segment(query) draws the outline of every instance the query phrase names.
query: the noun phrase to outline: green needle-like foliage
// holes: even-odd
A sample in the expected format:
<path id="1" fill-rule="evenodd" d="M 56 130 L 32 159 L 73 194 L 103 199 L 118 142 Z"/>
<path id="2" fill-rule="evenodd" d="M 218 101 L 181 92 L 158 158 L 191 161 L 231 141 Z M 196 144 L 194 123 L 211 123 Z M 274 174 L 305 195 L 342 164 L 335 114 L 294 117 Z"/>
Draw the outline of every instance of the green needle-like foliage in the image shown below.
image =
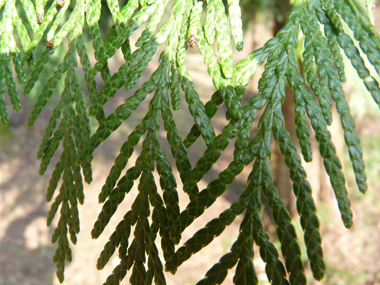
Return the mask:
<path id="1" fill-rule="evenodd" d="M 92 183 L 91 161 L 95 150 L 121 126 L 126 123 L 144 100 L 149 100 L 149 109 L 125 141 L 99 193 L 99 202 L 104 205 L 90 235 L 97 239 L 134 186 L 139 192 L 104 246 L 95 267 L 102 270 L 117 250 L 120 261 L 104 284 L 120 284 L 129 270 L 130 284 L 166 284 L 164 270 L 174 274 L 180 265 L 207 246 L 242 214 L 240 229 L 232 246 L 199 280 L 198 284 L 222 284 L 231 268 L 236 267 L 233 279 L 234 284 L 259 284 L 253 263 L 255 243 L 258 247 L 270 284 L 307 284 L 295 228 L 273 181 L 269 166 L 272 150 L 272 137 L 276 141 L 289 169 L 311 270 L 316 280 L 321 280 L 325 272 L 318 215 L 299 152 L 307 163 L 318 155 L 312 152 L 308 121 L 312 128 L 345 225 L 348 229 L 353 224 L 351 206 L 340 162 L 328 128 L 332 121 L 332 106 L 337 108 L 358 187 L 363 194 L 367 191 L 365 168 L 359 139 L 345 96 L 342 83 L 346 80 L 342 52 L 346 55 L 376 103 L 380 106 L 380 88 L 376 78 L 380 71 L 380 38 L 371 23 L 371 10 L 364 11 L 354 0 L 295 0 L 288 21 L 275 37 L 233 66 L 232 42 L 239 52 L 244 47 L 239 1 L 199 0 L 130 0 L 122 7 L 117 0 L 99 1 L 65 0 L 62 7 L 56 1 L 0 0 L 0 121 L 6 126 L 9 122 L 6 93 L 14 110 L 19 111 L 21 107 L 15 79 L 23 86 L 22 95 L 28 95 L 39 81 L 57 48 L 68 44 L 67 52 L 53 69 L 38 97 L 28 122 L 28 127 L 32 127 L 63 77 L 64 88 L 49 121 L 37 155 L 41 159 L 40 174 L 44 174 L 61 144 L 62 150 L 51 176 L 46 195 L 47 201 L 53 200 L 47 219 L 48 226 L 59 211 L 59 218 L 51 241 L 58 244 L 53 261 L 57 264 L 57 278 L 63 283 L 65 262 L 73 260 L 68 237 L 74 245 L 80 230 L 78 204 L 84 203 L 83 182 Z M 250 173 L 238 201 L 213 218 L 186 241 L 182 241 L 182 233 L 214 203 L 246 167 L 250 167 Z M 189 46 L 197 46 L 215 88 L 214 94 L 203 102 L 185 65 L 185 59 Z M 300 152 L 285 126 L 281 107 L 286 95 L 286 83 L 293 90 L 295 106 L 295 123 Z M 262 195 L 266 198 L 274 221 L 284 263 L 265 230 L 260 215 Z M 216 165 L 232 140 L 234 144 L 232 161 L 203 189 L 199 189 L 199 183 Z M 104 106 L 124 85 L 127 91 L 138 85 L 137 90 L 105 117 Z M 186 104 L 192 118 L 185 138 L 172 112 L 180 110 L 181 104 Z M 262 64 L 265 68 L 258 85 L 259 94 L 243 99 L 252 76 Z M 198 138 L 204 141 L 207 149 L 192 166 L 188 151 Z M 144 83 L 137 84 L 158 50 L 162 51 L 159 66 Z M 213 118 L 224 103 L 227 122 L 218 134 L 214 128 Z M 102 5 L 106 6 L 112 18 L 110 31 L 103 31 L 101 17 Z M 111 69 L 108 63 L 120 49 L 123 59 L 117 72 Z M 185 209 L 180 209 L 180 191 L 184 191 L 190 199 Z M 130 37 L 146 22 L 145 28 L 136 43 L 130 43 Z M 84 74 L 84 82 L 78 79 L 77 55 Z M 95 116 L 98 125 L 92 134 L 89 116 Z M 161 146 L 161 140 L 166 140 L 171 149 L 167 154 Z M 296 50 L 303 44 L 303 55 L 296 60 Z M 45 51 L 35 50 L 41 41 L 47 46 Z M 373 65 L 377 75 L 370 73 L 366 63 Z M 25 19 L 21 19 L 15 6 L 24 11 Z M 257 133 L 252 132 L 252 124 L 258 125 Z M 141 153 L 137 153 L 136 147 L 142 143 Z M 129 161 L 134 153 L 138 158 L 133 162 Z M 176 181 L 175 170 L 179 173 L 180 181 Z M 89 98 L 82 92 L 87 88 Z M 298 43 L 301 34 L 304 42 Z M 87 45 L 86 37 L 93 42 Z"/>

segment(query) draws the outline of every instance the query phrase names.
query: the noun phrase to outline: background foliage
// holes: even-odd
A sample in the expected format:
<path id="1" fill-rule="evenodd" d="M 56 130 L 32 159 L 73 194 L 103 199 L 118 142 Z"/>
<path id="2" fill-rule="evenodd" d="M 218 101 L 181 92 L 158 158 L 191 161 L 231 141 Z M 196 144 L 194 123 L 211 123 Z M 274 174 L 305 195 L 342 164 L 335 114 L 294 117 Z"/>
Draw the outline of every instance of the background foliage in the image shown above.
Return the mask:
<path id="1" fill-rule="evenodd" d="M 233 66 L 231 38 L 237 51 L 242 49 L 242 25 L 238 1 L 210 1 L 206 2 L 178 0 L 172 3 L 170 17 L 165 21 L 161 21 L 169 1 L 156 1 L 129 1 L 126 5 L 115 1 L 83 1 L 59 3 L 54 1 L 21 1 L 22 8 L 16 9 L 15 1 L 2 1 L 1 38 L 0 108 L 1 122 L 6 125 L 9 121 L 4 96 L 6 90 L 14 110 L 20 110 L 20 103 L 10 63 L 11 59 L 20 84 L 26 84 L 22 95 L 27 96 L 39 81 L 45 66 L 62 43 L 68 46 L 65 56 L 57 59 L 55 71 L 42 88 L 27 124 L 32 126 L 63 77 L 63 90 L 47 127 L 37 155 L 41 160 L 40 174 L 44 173 L 60 144 L 63 150 L 52 174 L 47 193 L 47 201 L 54 199 L 48 217 L 48 226 L 59 210 L 59 219 L 51 240 L 58 245 L 53 261 L 57 264 L 57 278 L 63 282 L 65 261 L 72 261 L 69 239 L 75 245 L 79 231 L 78 203 L 84 203 L 83 182 L 92 182 L 91 160 L 95 149 L 126 121 L 144 100 L 150 100 L 149 110 L 125 142 L 99 195 L 103 207 L 92 231 L 92 238 L 99 237 L 115 212 L 136 181 L 139 191 L 130 209 L 115 229 L 98 260 L 97 268 L 102 269 L 117 249 L 121 261 L 107 279 L 106 284 L 117 284 L 131 270 L 131 284 L 165 284 L 164 270 L 174 273 L 183 262 L 206 246 L 240 215 L 244 215 L 237 238 L 230 249 L 206 274 L 199 284 L 220 284 L 230 268 L 236 266 L 234 284 L 255 284 L 258 280 L 252 263 L 254 243 L 260 247 L 260 255 L 265 263 L 268 280 L 275 284 L 305 284 L 306 280 L 295 228 L 273 181 L 269 165 L 272 153 L 271 136 L 277 141 L 290 173 L 311 269 L 316 280 L 322 279 L 325 271 L 318 220 L 309 184 L 296 147 L 285 128 L 281 105 L 286 95 L 285 88 L 287 82 L 294 92 L 297 133 L 304 161 L 312 161 L 312 152 L 308 119 L 313 128 L 322 158 L 336 196 L 344 225 L 351 228 L 352 215 L 341 165 L 327 127 L 332 121 L 332 108 L 334 104 L 339 114 L 359 191 L 365 193 L 367 186 L 359 140 L 342 88 L 345 77 L 342 49 L 378 105 L 380 97 L 378 84 L 364 63 L 365 55 L 378 73 L 379 55 L 379 37 L 365 12 L 353 1 L 295 1 L 289 19 L 277 36 Z M 244 190 L 239 199 L 178 248 L 183 231 L 213 203 L 249 164 L 251 171 Z M 192 34 L 195 38 L 216 90 L 206 105 L 201 101 L 184 64 L 189 39 Z M 118 89 L 132 90 L 160 45 L 165 44 L 158 68 L 142 86 L 112 113 L 106 116 L 103 107 Z M 281 261 L 276 248 L 265 233 L 260 216 L 261 194 L 265 196 L 272 213 L 285 262 Z M 205 189 L 199 189 L 198 182 L 210 171 L 230 142 L 236 137 L 233 160 Z M 178 109 L 183 96 L 195 123 L 184 140 L 171 113 Z M 265 64 L 265 69 L 258 86 L 260 94 L 242 101 L 246 86 L 259 65 Z M 112 27 L 103 42 L 99 28 L 101 7 L 108 7 L 112 15 Z M 193 167 L 187 151 L 200 136 L 206 144 L 206 151 Z M 226 107 L 227 123 L 220 134 L 216 133 L 211 121 L 222 102 Z M 107 62 L 120 49 L 125 61 L 116 73 L 111 74 Z M 135 44 L 138 48 L 132 54 L 129 38 L 135 30 L 148 20 L 145 30 Z M 89 96 L 88 101 L 81 89 L 77 68 L 77 58 L 81 64 Z M 93 44 L 96 62 L 92 68 L 84 37 L 88 32 Z M 140 140 L 144 141 L 134 165 L 122 173 Z M 165 154 L 158 139 L 162 124 L 171 152 Z M 179 207 L 178 192 L 183 190 L 191 201 L 183 211 Z M 171 155 L 179 172 L 182 185 L 178 186 L 167 155 Z M 46 34 L 46 50 L 36 57 L 33 52 Z M 301 57 L 295 57 L 302 32 L 304 50 Z M 257 133 L 252 136 L 251 127 L 261 109 Z M 96 118 L 98 129 L 92 134 L 88 115 Z M 105 86 L 101 91 L 94 79 L 99 72 Z M 32 70 L 26 82 L 25 64 Z M 303 62 L 303 73 L 299 67 L 298 60 Z M 157 252 L 160 244 L 163 254 Z M 212 46 L 215 40 L 217 53 Z M 154 173 L 158 174 L 157 184 Z"/>

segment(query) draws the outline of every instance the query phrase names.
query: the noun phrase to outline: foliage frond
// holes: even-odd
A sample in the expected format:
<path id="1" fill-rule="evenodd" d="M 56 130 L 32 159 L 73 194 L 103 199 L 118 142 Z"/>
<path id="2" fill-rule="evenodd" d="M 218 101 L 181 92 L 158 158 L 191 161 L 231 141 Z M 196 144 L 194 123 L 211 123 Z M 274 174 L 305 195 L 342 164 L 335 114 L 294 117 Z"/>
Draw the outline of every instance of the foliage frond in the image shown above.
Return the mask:
<path id="1" fill-rule="evenodd" d="M 380 89 L 376 78 L 380 71 L 380 38 L 371 23 L 370 15 L 353 0 L 325 0 L 295 1 L 288 21 L 275 37 L 234 65 L 232 42 L 238 52 L 243 49 L 241 11 L 238 0 L 174 0 L 130 0 L 123 6 L 116 0 L 36 1 L 20 0 L 20 5 L 14 0 L 0 1 L 0 120 L 6 126 L 9 122 L 6 93 L 14 110 L 19 111 L 21 106 L 16 83 L 24 84 L 22 94 L 26 96 L 39 87 L 41 78 L 48 72 L 27 124 L 31 129 L 64 76 L 64 87 L 46 128 L 37 155 L 41 159 L 40 174 L 45 174 L 55 153 L 60 153 L 59 161 L 54 165 L 45 200 L 52 202 L 47 221 L 49 226 L 59 210 L 59 218 L 51 241 L 58 244 L 53 261 L 57 264 L 57 278 L 63 282 L 65 262 L 73 260 L 68 237 L 75 245 L 79 231 L 78 203 L 84 203 L 83 182 L 92 182 L 91 164 L 95 150 L 131 117 L 144 100 L 149 100 L 149 109 L 121 147 L 99 194 L 99 201 L 103 206 L 91 232 L 93 238 L 99 237 L 127 195 L 137 185 L 138 192 L 132 204 L 114 230 L 99 256 L 96 267 L 102 270 L 117 250 L 120 261 L 104 284 L 119 284 L 130 271 L 130 284 L 166 284 L 164 269 L 174 274 L 180 265 L 207 246 L 229 226 L 239 215 L 243 215 L 238 235 L 231 247 L 197 284 L 221 284 L 232 267 L 236 266 L 233 279 L 234 284 L 259 284 L 253 263 L 255 243 L 258 247 L 270 284 L 307 284 L 295 229 L 278 190 L 274 184 L 269 165 L 272 153 L 272 136 L 277 143 L 289 170 L 311 269 L 315 279 L 322 280 L 325 270 L 318 219 L 310 185 L 295 144 L 286 128 L 282 107 L 287 83 L 294 93 L 296 133 L 304 161 L 309 162 L 314 158 L 308 122 L 314 131 L 320 154 L 333 188 L 344 225 L 352 227 L 352 212 L 341 164 L 328 127 L 332 122 L 332 106 L 337 108 L 359 191 L 365 193 L 367 188 L 362 151 L 342 85 L 346 80 L 342 52 L 346 55 L 375 101 L 380 107 Z M 237 202 L 214 218 L 177 249 L 184 231 L 216 201 L 247 166 L 251 169 L 242 193 Z M 197 46 L 215 88 L 214 94 L 203 102 L 185 65 L 187 49 Z M 274 221 L 284 260 L 283 264 L 273 243 L 264 229 L 261 217 L 261 194 L 266 198 Z M 203 189 L 199 190 L 199 183 L 215 166 L 234 139 L 233 156 L 226 167 Z M 185 139 L 173 115 L 183 104 L 187 105 L 192 119 Z M 127 92 L 138 86 L 137 90 L 106 116 L 106 105 L 124 85 Z M 258 83 L 259 94 L 247 98 L 246 88 L 257 69 L 264 64 L 264 71 Z M 189 149 L 197 139 L 204 141 L 207 148 L 192 168 Z M 162 50 L 158 67 L 144 83 L 137 84 L 158 50 Z M 226 123 L 219 134 L 214 127 L 215 116 L 224 102 Z M 102 10 L 108 12 L 112 19 L 110 30 L 103 30 Z M 115 72 L 110 61 L 120 50 L 124 58 Z M 179 197 L 182 190 L 190 198 L 186 208 L 181 211 Z M 142 149 L 132 167 L 127 167 L 140 142 Z M 89 115 L 96 117 L 97 131 L 91 132 Z M 144 24 L 146 25 L 135 44 L 129 41 Z M 78 79 L 77 55 L 82 66 L 84 81 Z M 57 50 L 67 44 L 67 52 L 56 61 Z M 161 140 L 166 140 L 170 147 L 170 158 L 161 145 Z M 175 163 L 183 188 L 179 184 L 172 168 Z M 296 58 L 296 49 L 303 44 L 303 56 Z M 86 45 L 87 35 L 92 42 L 92 49 Z M 86 84 L 89 97 L 83 92 L 82 83 Z M 46 43 L 46 50 L 40 49 L 39 42 Z M 302 32 L 304 43 L 297 41 Z M 374 67 L 375 73 L 367 67 L 367 63 Z M 255 123 L 258 132 L 251 129 Z"/>

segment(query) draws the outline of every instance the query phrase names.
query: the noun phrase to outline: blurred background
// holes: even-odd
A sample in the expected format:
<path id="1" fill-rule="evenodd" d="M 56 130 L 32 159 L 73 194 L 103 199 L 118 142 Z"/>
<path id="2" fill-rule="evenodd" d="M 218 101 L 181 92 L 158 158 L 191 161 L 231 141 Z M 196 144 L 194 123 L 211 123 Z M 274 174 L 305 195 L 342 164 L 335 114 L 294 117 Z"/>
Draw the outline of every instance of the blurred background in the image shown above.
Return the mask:
<path id="1" fill-rule="evenodd" d="M 357 189 L 338 116 L 335 111 L 333 124 L 329 128 L 343 165 L 354 214 L 354 226 L 349 230 L 345 229 L 341 221 L 333 191 L 318 152 L 318 144 L 313 140 L 313 162 L 305 164 L 321 224 L 322 240 L 326 265 L 326 276 L 321 282 L 314 281 L 308 266 L 302 230 L 299 224 L 287 168 L 275 142 L 272 146 L 273 151 L 271 167 L 276 186 L 294 220 L 309 283 L 330 285 L 351 284 L 380 284 L 380 206 L 380 111 L 346 58 L 347 81 L 344 86 L 351 111 L 355 119 L 363 150 L 369 189 L 366 195 L 361 195 Z M 46 218 L 50 205 L 45 202 L 45 194 L 52 171 L 59 158 L 60 148 L 55 155 L 47 171 L 43 177 L 38 175 L 39 163 L 35 157 L 52 112 L 64 87 L 62 78 L 55 92 L 32 128 L 26 129 L 27 120 L 42 88 L 65 53 L 63 47 L 59 47 L 43 70 L 43 74 L 33 90 L 31 96 L 21 98 L 23 108 L 16 114 L 7 103 L 11 121 L 8 127 L 0 126 L 0 285 L 46 285 L 59 284 L 55 276 L 55 265 L 52 261 L 56 246 L 50 243 L 55 224 L 50 227 L 46 227 Z M 64 285 L 83 285 L 102 284 L 119 261 L 116 255 L 102 271 L 96 271 L 96 261 L 103 247 L 118 222 L 128 210 L 137 192 L 136 188 L 130 192 L 101 236 L 96 240 L 91 239 L 90 232 L 102 205 L 98 204 L 98 194 L 121 147 L 128 135 L 141 120 L 147 111 L 150 97 L 148 97 L 126 122 L 105 142 L 95 151 L 93 163 L 93 182 L 85 187 L 85 205 L 79 206 L 81 226 L 77 245 L 72 247 L 74 259 L 66 268 Z M 287 21 L 292 2 L 280 0 L 241 0 L 245 39 L 243 52 L 234 52 L 234 63 L 244 58 L 252 51 L 260 47 L 277 33 Z M 238 233 L 242 217 L 238 217 L 225 231 L 208 246 L 182 265 L 175 276 L 166 274 L 168 284 L 194 285 L 224 253 L 228 252 Z M 183 233 L 183 243 L 199 229 L 238 199 L 250 170 L 248 166 L 227 189 L 224 195 Z M 185 63 L 201 99 L 204 103 L 208 101 L 215 90 L 197 47 L 188 50 Z M 146 81 L 158 65 L 160 49 L 133 90 L 125 92 L 123 87 L 105 106 L 106 115 L 111 113 Z M 202 180 L 199 185 L 201 190 L 224 169 L 232 159 L 234 139 L 213 169 Z M 297 145 L 294 123 L 294 107 L 292 91 L 287 89 L 287 95 L 283 108 L 286 126 Z M 182 102 L 180 111 L 174 112 L 177 126 L 184 138 L 189 133 L 191 119 L 186 102 Z M 270 211 L 263 201 L 262 219 L 266 230 L 275 245 L 280 248 Z M 112 25 L 109 11 L 104 4 L 99 25 L 104 39 Z M 261 261 L 257 247 L 255 247 L 255 268 L 261 284 L 268 284 L 265 273 L 265 264 Z M 198 140 L 188 151 L 193 167 L 206 148 L 202 141 Z M 264 68 L 259 68 L 248 86 L 244 102 L 257 93 L 257 83 Z M 226 123 L 225 116 L 225 107 L 221 106 L 212 123 L 218 135 Z M 110 69 L 113 74 L 125 60 L 119 52 L 109 62 Z M 162 147 L 166 152 L 169 160 L 173 162 L 168 145 L 165 140 L 166 134 L 162 127 L 161 136 Z M 146 25 L 144 25 L 130 37 L 132 50 L 137 49 L 134 45 Z M 380 9 L 374 7 L 375 27 L 380 31 Z M 87 93 L 83 73 L 80 66 L 78 72 L 83 92 Z M 180 194 L 180 205 L 183 210 L 188 202 L 187 195 Z M 131 166 L 142 148 L 139 144 L 127 167 Z M 36 59 L 43 52 L 45 46 L 42 40 L 35 53 Z M 232 284 L 233 268 L 223 284 Z M 92 45 L 88 43 L 88 48 L 94 64 Z M 98 86 L 100 90 L 105 86 L 98 76 Z M 253 123 L 252 136 L 257 131 L 257 122 Z M 97 128 L 96 122 L 91 120 L 93 131 Z M 22 7 L 17 7 L 20 15 L 24 15 Z M 21 97 L 23 86 L 17 85 Z M 127 275 L 122 284 L 129 284 Z M 174 170 L 178 183 L 180 175 Z M 169 16 L 170 5 L 164 18 Z M 120 0 L 120 6 L 128 1 Z"/>

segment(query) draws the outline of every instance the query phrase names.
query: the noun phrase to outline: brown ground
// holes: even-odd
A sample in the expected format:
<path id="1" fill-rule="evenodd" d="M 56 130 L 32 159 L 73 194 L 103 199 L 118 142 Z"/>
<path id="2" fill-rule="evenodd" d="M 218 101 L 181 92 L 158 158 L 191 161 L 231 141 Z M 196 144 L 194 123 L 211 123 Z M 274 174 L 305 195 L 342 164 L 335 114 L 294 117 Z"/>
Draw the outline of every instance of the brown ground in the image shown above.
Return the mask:
<path id="1" fill-rule="evenodd" d="M 55 156 L 46 174 L 42 177 L 38 175 L 39 161 L 36 160 L 36 154 L 53 107 L 45 108 L 33 129 L 28 130 L 25 126 L 30 109 L 24 108 L 21 114 L 11 114 L 12 125 L 7 129 L 0 127 L 0 216 L 0 285 L 43 285 L 58 284 L 55 274 L 55 265 L 51 262 L 56 246 L 49 241 L 55 226 L 46 227 L 46 217 L 50 204 L 45 204 L 45 193 L 53 165 L 57 162 L 58 155 Z M 380 174 L 379 164 L 375 163 L 370 170 L 376 176 L 370 180 L 369 193 L 363 197 L 354 189 L 350 190 L 355 216 L 355 226 L 349 231 L 343 227 L 336 209 L 336 203 L 318 205 L 318 212 L 321 220 L 327 269 L 325 280 L 319 283 L 311 280 L 310 284 L 369 284 L 380 284 L 380 248 L 378 240 L 380 236 L 379 180 L 375 177 Z M 104 232 L 97 241 L 91 239 L 90 232 L 101 207 L 97 202 L 97 197 L 120 147 L 134 127 L 143 117 L 148 105 L 145 101 L 130 119 L 129 123 L 125 123 L 104 143 L 96 150 L 93 165 L 93 183 L 85 187 L 85 205 L 80 207 L 81 230 L 77 245 L 73 247 L 73 263 L 67 264 L 65 276 L 67 285 L 91 285 L 102 284 L 118 262 L 117 256 L 101 271 L 97 271 L 95 267 L 97 257 L 118 221 L 129 208 L 136 193 L 136 188 L 129 194 Z M 201 279 L 209 268 L 228 250 L 236 238 L 241 220 L 239 217 L 225 232 L 210 245 L 181 266 L 176 276 L 166 274 L 168 284 L 190 285 Z M 237 199 L 239 191 L 246 178 L 247 169 L 218 201 L 188 228 L 183 235 L 184 241 L 188 238 Z M 186 58 L 186 65 L 193 78 L 202 101 L 206 102 L 214 91 L 203 64 L 196 47 Z M 174 114 L 182 135 L 186 135 L 190 127 L 189 114 L 186 103 L 182 103 L 182 109 Z M 206 176 L 199 184 L 201 189 L 223 169 L 231 159 L 231 154 L 225 154 L 210 175 Z M 260 284 L 267 284 L 263 263 L 256 248 L 254 261 Z M 106 106 L 106 112 L 111 112 L 131 93 L 120 92 Z M 376 137 L 380 132 L 377 123 L 359 125 L 363 134 Z M 195 163 L 204 150 L 204 144 L 198 142 L 190 149 L 192 162 Z M 225 123 L 223 110 L 214 121 L 215 131 L 220 132 Z M 183 210 L 188 201 L 186 195 L 180 193 L 180 205 Z M 143 78 L 157 66 L 157 56 Z M 373 158 L 372 149 L 371 144 L 365 154 L 369 159 Z M 299 238 L 302 244 L 302 231 L 296 221 Z M 223 284 L 232 284 L 232 273 Z M 268 221 L 267 227 L 273 234 L 273 227 Z M 167 145 L 163 143 L 163 148 L 169 153 Z M 128 284 L 127 277 L 121 284 Z M 132 156 L 131 161 L 137 157 L 136 153 Z M 29 104 L 24 100 L 25 107 Z M 348 179 L 351 184 L 353 179 Z"/>

